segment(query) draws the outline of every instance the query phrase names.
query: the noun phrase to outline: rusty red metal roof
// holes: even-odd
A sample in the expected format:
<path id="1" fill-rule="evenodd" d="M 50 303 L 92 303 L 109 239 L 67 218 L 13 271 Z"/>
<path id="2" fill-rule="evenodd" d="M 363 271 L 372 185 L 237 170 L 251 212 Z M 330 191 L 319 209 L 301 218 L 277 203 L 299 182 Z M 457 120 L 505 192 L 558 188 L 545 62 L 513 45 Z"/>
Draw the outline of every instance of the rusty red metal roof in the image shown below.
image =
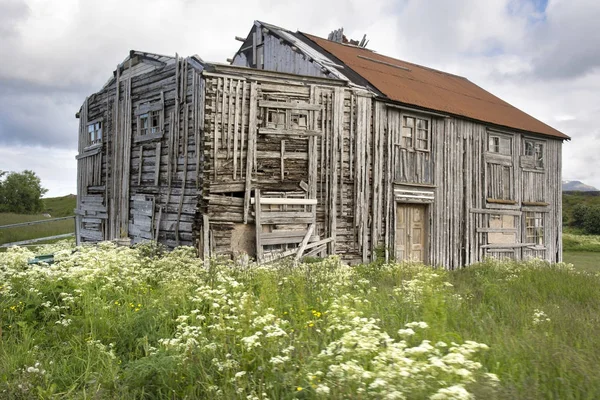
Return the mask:
<path id="1" fill-rule="evenodd" d="M 342 44 L 304 33 L 302 34 L 308 38 L 324 50 L 334 56 L 362 77 L 391 100 L 428 109 L 468 118 L 501 126 L 563 139 L 570 139 L 570 137 L 529 115 L 497 97 L 463 77 L 451 74 L 388 57 L 360 47 Z"/>

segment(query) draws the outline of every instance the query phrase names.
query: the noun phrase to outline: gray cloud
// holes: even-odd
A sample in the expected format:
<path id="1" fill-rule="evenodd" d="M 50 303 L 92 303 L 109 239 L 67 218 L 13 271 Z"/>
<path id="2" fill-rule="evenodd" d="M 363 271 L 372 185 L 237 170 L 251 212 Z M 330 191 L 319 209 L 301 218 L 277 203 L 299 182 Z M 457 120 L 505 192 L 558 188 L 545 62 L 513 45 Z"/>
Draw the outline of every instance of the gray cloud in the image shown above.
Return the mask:
<path id="1" fill-rule="evenodd" d="M 533 61 L 536 74 L 543 78 L 552 78 L 563 79 L 577 77 L 590 72 L 600 67 L 600 47 L 598 43 L 600 36 L 600 3 L 594 0 L 560 0 L 549 3 L 544 24 L 539 24 L 530 42 L 531 50 L 535 55 Z"/>
<path id="2" fill-rule="evenodd" d="M 24 0 L 4 0 L 0 5 L 0 36 L 5 40 L 9 40 L 17 35 L 17 27 L 19 22 L 27 18 L 29 14 L 30 10 Z"/>

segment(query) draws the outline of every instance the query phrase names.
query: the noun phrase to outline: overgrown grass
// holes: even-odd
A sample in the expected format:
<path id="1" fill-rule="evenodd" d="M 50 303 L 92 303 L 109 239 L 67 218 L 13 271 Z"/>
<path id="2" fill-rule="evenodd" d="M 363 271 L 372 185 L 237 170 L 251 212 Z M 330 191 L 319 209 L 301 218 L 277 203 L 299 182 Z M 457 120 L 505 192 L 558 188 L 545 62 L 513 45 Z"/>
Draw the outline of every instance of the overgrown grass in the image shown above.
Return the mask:
<path id="1" fill-rule="evenodd" d="M 67 216 L 74 215 L 74 210 L 76 207 L 76 195 L 66 195 L 66 196 L 50 198 L 43 198 L 44 208 L 43 213 L 47 213 L 51 215 L 55 218 Z"/>
<path id="2" fill-rule="evenodd" d="M 74 210 L 76 206 L 76 197 L 72 195 L 67 196 L 43 199 L 44 205 L 44 209 L 43 213 L 30 215 L 28 214 L 0 213 L 0 226 L 62 217 L 74 215 Z M 56 221 L 28 226 L 2 229 L 0 229 L 0 245 L 20 241 L 43 237 L 52 236 L 74 232 L 74 220 L 70 219 L 68 220 Z M 51 217 L 43 216 L 50 213 Z"/>
<path id="3" fill-rule="evenodd" d="M 0 302 L 2 338 L 0 345 L 0 398 L 221 398 L 225 399 L 356 398 L 471 398 L 600 398 L 600 349 L 597 345 L 597 328 L 600 321 L 600 275 L 536 261 L 526 263 L 488 262 L 452 273 L 414 264 L 345 266 L 335 258 L 295 266 L 283 263 L 267 267 L 214 262 L 207 269 L 189 248 L 162 255 L 160 249 L 144 246 L 132 250 L 105 244 L 95 247 L 58 250 L 54 266 L 26 266 L 30 252 L 19 248 L 0 255 Z"/>
<path id="4" fill-rule="evenodd" d="M 573 264 L 577 269 L 586 271 L 595 272 L 600 272 L 600 253 L 596 252 L 584 252 L 570 251 L 563 253 L 563 258 L 564 262 Z"/>
<path id="5" fill-rule="evenodd" d="M 43 237 L 53 236 L 68 233 L 74 232 L 74 219 L 68 219 L 66 220 L 55 221 L 28 226 L 0 229 L 0 245 L 20 241 Z M 42 215 L 29 215 L 6 213 L 0 213 L 0 225 L 6 225 L 48 219 Z"/>
<path id="6" fill-rule="evenodd" d="M 565 252 L 600 252 L 600 236 L 596 235 L 582 235 L 570 233 L 563 233 L 563 248 Z"/>

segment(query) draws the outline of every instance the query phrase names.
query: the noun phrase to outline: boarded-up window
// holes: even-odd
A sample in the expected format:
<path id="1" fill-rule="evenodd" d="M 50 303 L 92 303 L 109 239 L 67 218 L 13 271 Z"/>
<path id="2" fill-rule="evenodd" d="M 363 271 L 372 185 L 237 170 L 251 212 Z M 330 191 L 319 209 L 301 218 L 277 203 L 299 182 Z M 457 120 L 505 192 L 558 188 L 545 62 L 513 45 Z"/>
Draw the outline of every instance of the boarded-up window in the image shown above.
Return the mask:
<path id="1" fill-rule="evenodd" d="M 489 221 L 488 244 L 511 244 L 516 243 L 516 233 L 515 216 L 509 215 L 491 214 L 489 217 Z"/>
<path id="2" fill-rule="evenodd" d="M 538 212 L 525 212 L 525 227 L 526 243 L 532 243 L 538 245 L 544 245 L 544 213 Z"/>
<path id="3" fill-rule="evenodd" d="M 514 204 L 515 199 L 514 174 L 514 163 L 512 155 L 513 137 L 507 134 L 502 134 L 494 132 L 488 132 L 487 151 L 485 154 L 486 166 L 486 197 L 488 201 L 493 203 L 499 201 L 506 204 Z"/>
<path id="4" fill-rule="evenodd" d="M 401 146 L 408 149 L 413 149 L 421 151 L 430 151 L 430 121 L 427 119 L 410 116 L 404 116 L 403 118 Z"/>
<path id="5" fill-rule="evenodd" d="M 487 198 L 490 199 L 511 201 L 515 198 L 514 194 L 513 167 L 510 165 L 505 165 L 489 162 L 488 162 L 486 171 L 487 177 Z"/>

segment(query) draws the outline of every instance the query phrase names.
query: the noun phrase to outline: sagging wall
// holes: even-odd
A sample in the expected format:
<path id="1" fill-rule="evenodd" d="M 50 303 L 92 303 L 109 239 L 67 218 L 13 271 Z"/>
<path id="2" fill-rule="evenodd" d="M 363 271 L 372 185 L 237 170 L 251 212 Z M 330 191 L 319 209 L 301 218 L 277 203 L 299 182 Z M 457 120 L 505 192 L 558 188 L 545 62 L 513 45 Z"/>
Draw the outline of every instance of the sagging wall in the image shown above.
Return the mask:
<path id="1" fill-rule="evenodd" d="M 479 123 L 412 112 L 372 98 L 370 94 L 339 81 L 225 67 L 219 67 L 223 72 L 205 72 L 197 63 L 176 59 L 164 66 L 139 75 L 118 76 L 100 92 L 87 98 L 80 112 L 80 137 L 78 161 L 78 236 L 81 241 L 96 241 L 127 236 L 137 241 L 154 239 L 171 247 L 196 244 L 202 254 L 234 256 L 242 252 L 265 259 L 298 249 L 307 233 L 310 244 L 330 239 L 326 244 L 311 250 L 314 254 L 339 254 L 350 263 L 372 261 L 378 248 L 388 260 L 396 255 L 397 204 L 425 204 L 427 212 L 427 239 L 425 262 L 453 269 L 482 260 L 487 256 L 519 259 L 535 256 L 556 262 L 561 256 L 561 141 L 490 129 Z M 255 221 L 259 197 L 315 200 L 316 205 L 264 205 L 260 211 L 260 226 Z M 404 129 L 405 117 L 420 119 L 429 129 L 427 140 L 417 134 L 416 126 L 410 141 Z M 544 158 L 540 167 L 528 152 L 526 142 Z M 101 139 L 90 137 L 90 127 L 101 123 Z M 499 136 L 498 148 L 490 151 L 491 136 Z"/>
<path id="2" fill-rule="evenodd" d="M 262 210 L 262 228 L 256 231 L 256 190 L 265 198 L 316 199 L 313 234 L 310 242 L 333 238 L 320 254 L 338 254 L 350 262 L 368 261 L 372 253 L 371 232 L 373 225 L 378 235 L 383 226 L 372 213 L 371 199 L 373 191 L 371 177 L 373 162 L 381 162 L 385 158 L 380 150 L 375 156 L 372 149 L 374 141 L 372 126 L 373 100 L 366 92 L 348 89 L 343 82 L 300 77 L 295 81 L 270 73 L 268 78 L 257 73 L 234 76 L 229 74 L 204 73 L 206 84 L 204 201 L 204 253 L 233 256 L 244 251 L 254 256 L 261 251 L 266 258 L 297 249 L 304 235 L 293 231 L 305 232 L 311 222 L 310 207 L 271 206 Z M 240 244 L 239 236 L 252 238 Z M 377 213 L 384 207 L 378 204 Z"/>
<path id="3" fill-rule="evenodd" d="M 86 99 L 80 112 L 80 121 L 78 175 L 78 240 L 84 242 L 130 237 L 136 242 L 144 240 L 156 240 L 171 247 L 194 244 L 194 225 L 197 217 L 198 195 L 201 179 L 202 131 L 203 89 L 200 77 L 201 64 L 176 57 L 160 66 L 155 62 L 144 67 L 143 62 L 129 69 L 127 64 L 117 67 L 117 76 L 99 92 Z M 97 123 L 101 129 L 101 138 L 96 132 L 90 137 Z"/>

